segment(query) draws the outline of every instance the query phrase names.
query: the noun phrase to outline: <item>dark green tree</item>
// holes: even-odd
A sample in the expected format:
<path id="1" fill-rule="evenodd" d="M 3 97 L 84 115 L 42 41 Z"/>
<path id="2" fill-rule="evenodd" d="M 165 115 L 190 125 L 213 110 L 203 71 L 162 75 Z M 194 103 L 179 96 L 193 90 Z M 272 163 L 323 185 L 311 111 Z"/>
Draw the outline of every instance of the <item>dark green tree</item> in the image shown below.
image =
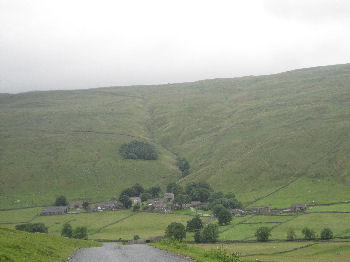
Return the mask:
<path id="1" fill-rule="evenodd" d="M 84 201 L 82 205 L 82 206 L 86 211 L 88 209 L 89 203 L 88 201 Z"/>
<path id="2" fill-rule="evenodd" d="M 137 211 L 140 210 L 141 207 L 140 203 L 136 203 L 133 207 L 133 211 Z"/>
<path id="3" fill-rule="evenodd" d="M 218 217 L 220 212 L 223 210 L 227 210 L 226 209 L 222 204 L 218 204 L 214 206 L 213 205 L 212 209 L 214 216 Z"/>
<path id="4" fill-rule="evenodd" d="M 184 192 L 184 191 L 181 185 L 178 184 L 174 182 L 167 184 L 167 192 L 172 193 L 176 196 L 180 194 L 183 194 Z"/>
<path id="5" fill-rule="evenodd" d="M 150 193 L 146 192 L 142 193 L 140 197 L 141 197 L 141 201 L 144 202 L 148 201 L 147 200 L 152 198 L 152 195 Z"/>
<path id="6" fill-rule="evenodd" d="M 190 199 L 187 194 L 180 194 L 176 195 L 173 201 L 173 203 L 176 207 L 176 204 L 180 209 L 182 208 L 184 204 L 190 203 Z"/>
<path id="7" fill-rule="evenodd" d="M 204 242 L 216 242 L 218 238 L 219 235 L 218 226 L 217 224 L 209 223 L 211 224 L 207 224 L 203 229 L 201 235 L 201 241 Z"/>
<path id="8" fill-rule="evenodd" d="M 133 187 L 132 185 L 132 189 L 134 190 L 135 194 L 135 196 L 140 196 L 142 192 L 143 193 L 144 192 L 144 188 L 140 184 L 136 183 Z"/>
<path id="9" fill-rule="evenodd" d="M 199 216 L 197 214 L 195 217 L 188 221 L 187 222 L 186 230 L 189 232 L 194 232 L 199 230 L 203 228 L 203 223 Z"/>
<path id="10" fill-rule="evenodd" d="M 229 224 L 232 220 L 232 215 L 226 208 L 224 209 L 220 209 L 218 214 L 217 215 L 219 225 L 225 225 Z"/>
<path id="11" fill-rule="evenodd" d="M 69 223 L 65 223 L 63 226 L 61 233 L 61 236 L 66 237 L 72 238 L 70 237 L 72 237 L 72 233 L 73 233 L 72 227 Z"/>
<path id="12" fill-rule="evenodd" d="M 87 228 L 85 227 L 76 227 L 73 231 L 72 233 L 72 237 L 78 239 L 86 239 L 84 240 L 88 239 L 87 230 Z"/>
<path id="13" fill-rule="evenodd" d="M 307 227 L 304 227 L 302 230 L 302 234 L 303 234 L 305 239 L 307 240 L 311 240 L 316 238 L 316 234 L 315 231 Z"/>
<path id="14" fill-rule="evenodd" d="M 202 241 L 202 237 L 201 239 L 202 234 L 202 230 L 196 230 L 194 234 L 194 239 L 196 243 L 201 243 Z"/>
<path id="15" fill-rule="evenodd" d="M 57 197 L 55 202 L 55 206 L 66 206 L 68 204 L 67 201 L 66 197 L 62 195 Z"/>
<path id="16" fill-rule="evenodd" d="M 182 174 L 182 178 L 183 177 L 187 176 L 190 172 L 190 166 L 188 161 L 184 158 L 178 158 L 177 163 L 177 165 Z"/>
<path id="17" fill-rule="evenodd" d="M 16 224 L 15 229 L 18 230 L 34 233 L 36 232 L 41 233 L 48 233 L 48 228 L 46 227 L 44 223 L 25 223 L 27 224 L 23 224 L 17 225 Z"/>
<path id="18" fill-rule="evenodd" d="M 322 240 L 326 240 L 333 239 L 333 233 L 331 229 L 329 228 L 324 228 L 321 232 L 320 236 Z"/>
<path id="19" fill-rule="evenodd" d="M 158 185 L 157 186 L 153 186 L 147 191 L 153 196 L 151 197 L 156 198 L 160 196 L 161 190 L 160 186 Z"/>
<path id="20" fill-rule="evenodd" d="M 130 197 L 133 197 L 138 196 L 136 191 L 134 187 L 130 187 L 132 188 L 127 188 L 123 190 L 120 194 L 120 196 L 122 195 L 126 195 Z"/>
<path id="21" fill-rule="evenodd" d="M 156 150 L 154 146 L 146 142 L 136 141 L 132 141 L 131 143 L 125 144 L 122 145 L 119 150 L 120 155 L 125 159 L 135 159 L 152 160 L 156 160 L 158 156 Z"/>
<path id="22" fill-rule="evenodd" d="M 132 201 L 131 201 L 129 196 L 125 195 L 121 195 L 119 199 L 119 200 L 127 210 L 128 209 L 132 206 Z"/>
<path id="23" fill-rule="evenodd" d="M 165 233 L 166 237 L 176 239 L 174 240 L 182 241 L 186 236 L 186 232 L 185 227 L 183 224 L 176 222 L 171 222 L 173 223 L 169 224 L 167 228 Z"/>
<path id="24" fill-rule="evenodd" d="M 267 227 L 259 227 L 256 232 L 255 235 L 257 238 L 257 240 L 262 242 L 267 241 L 271 234 L 271 229 Z"/>

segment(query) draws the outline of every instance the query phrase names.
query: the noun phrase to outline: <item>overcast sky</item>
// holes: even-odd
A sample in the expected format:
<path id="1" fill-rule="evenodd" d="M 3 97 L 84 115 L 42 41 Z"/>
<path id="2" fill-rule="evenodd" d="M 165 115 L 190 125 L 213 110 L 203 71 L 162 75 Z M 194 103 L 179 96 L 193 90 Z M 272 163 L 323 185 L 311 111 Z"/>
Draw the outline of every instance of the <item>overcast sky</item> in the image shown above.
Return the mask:
<path id="1" fill-rule="evenodd" d="M 213 78 L 268 74 L 299 68 L 350 62 L 350 0 L 258 0 L 254 1 L 244 0 L 239 1 L 231 0 L 122 0 L 0 0 L 0 92 L 14 93 L 34 90 L 75 89 L 123 85 L 171 83 Z"/>

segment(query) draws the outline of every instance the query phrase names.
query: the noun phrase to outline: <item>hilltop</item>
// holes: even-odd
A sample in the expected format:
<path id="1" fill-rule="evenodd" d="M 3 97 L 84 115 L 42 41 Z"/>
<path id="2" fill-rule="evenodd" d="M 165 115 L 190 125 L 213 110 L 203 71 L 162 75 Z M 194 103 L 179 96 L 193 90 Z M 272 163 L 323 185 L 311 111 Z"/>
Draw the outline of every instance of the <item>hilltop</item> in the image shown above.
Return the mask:
<path id="1" fill-rule="evenodd" d="M 239 78 L 206 80 L 189 83 L 147 86 L 113 87 L 74 91 L 51 91 L 0 95 L 0 204 L 1 208 L 51 204 L 56 195 L 64 194 L 70 199 L 86 198 L 94 201 L 111 198 L 118 195 L 121 190 L 137 182 L 147 186 L 156 184 L 165 185 L 176 180 L 183 184 L 192 181 L 206 180 L 217 190 L 232 191 L 246 204 L 268 204 L 274 207 L 285 207 L 295 202 L 310 203 L 324 203 L 348 201 L 350 190 L 350 73 L 350 64 L 296 70 L 267 76 L 252 76 Z M 120 145 L 135 140 L 151 143 L 158 152 L 158 160 L 139 160 L 123 159 L 119 154 Z M 190 174 L 183 179 L 176 165 L 176 157 L 185 157 L 191 165 Z"/>

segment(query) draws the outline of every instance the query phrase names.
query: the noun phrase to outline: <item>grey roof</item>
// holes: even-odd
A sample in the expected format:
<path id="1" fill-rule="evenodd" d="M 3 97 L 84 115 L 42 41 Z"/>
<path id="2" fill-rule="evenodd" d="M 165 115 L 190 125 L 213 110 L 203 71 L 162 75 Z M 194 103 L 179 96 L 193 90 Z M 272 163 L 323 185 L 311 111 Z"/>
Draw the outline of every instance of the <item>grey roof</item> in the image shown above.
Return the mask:
<path id="1" fill-rule="evenodd" d="M 51 212 L 49 213 L 54 212 L 63 212 L 67 211 L 67 207 L 65 206 L 48 206 L 50 207 L 46 207 L 42 212 L 46 213 L 46 212 L 48 213 Z"/>

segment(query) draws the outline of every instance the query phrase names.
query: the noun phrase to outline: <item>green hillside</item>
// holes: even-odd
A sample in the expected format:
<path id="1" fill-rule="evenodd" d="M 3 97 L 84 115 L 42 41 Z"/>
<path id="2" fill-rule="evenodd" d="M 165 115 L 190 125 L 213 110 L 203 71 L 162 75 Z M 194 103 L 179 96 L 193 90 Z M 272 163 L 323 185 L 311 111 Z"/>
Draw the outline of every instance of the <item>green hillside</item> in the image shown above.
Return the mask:
<path id="1" fill-rule="evenodd" d="M 100 243 L 96 242 L 72 239 L 67 239 L 59 236 L 37 233 L 28 233 L 10 229 L 0 228 L 0 261 L 9 262 L 35 262 L 44 261 L 56 262 L 64 261 L 77 249 L 82 248 L 86 248 L 100 245 Z"/>
<path id="2" fill-rule="evenodd" d="M 118 87 L 73 91 L 30 92 L 14 95 L 0 94 L 0 204 L 1 208 L 51 203 L 56 195 L 63 194 L 70 199 L 86 198 L 93 200 L 108 199 L 116 195 L 124 188 L 137 182 L 147 186 L 158 184 L 164 185 L 172 181 L 186 182 L 204 180 L 210 183 L 217 190 L 234 191 L 245 204 L 269 204 L 275 207 L 285 207 L 294 202 L 325 203 L 350 200 L 350 64 L 297 70 L 268 76 L 252 76 L 239 78 L 207 80 L 189 83 L 148 86 Z M 156 160 L 123 160 L 118 153 L 120 145 L 135 140 L 151 142 L 156 148 L 160 157 Z M 189 160 L 192 173 L 183 179 L 175 164 L 177 155 Z"/>

